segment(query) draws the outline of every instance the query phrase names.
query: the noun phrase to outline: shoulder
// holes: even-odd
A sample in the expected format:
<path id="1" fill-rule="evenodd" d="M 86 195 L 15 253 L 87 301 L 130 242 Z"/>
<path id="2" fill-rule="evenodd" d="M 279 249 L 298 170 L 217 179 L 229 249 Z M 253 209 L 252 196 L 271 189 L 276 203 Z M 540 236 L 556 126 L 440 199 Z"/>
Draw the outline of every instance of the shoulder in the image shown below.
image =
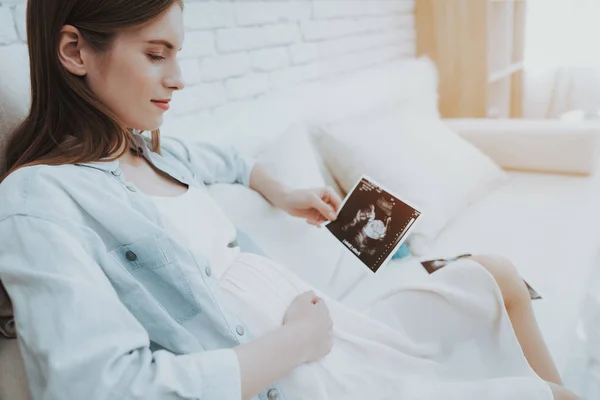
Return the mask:
<path id="1" fill-rule="evenodd" d="M 189 148 L 188 142 L 187 144 L 185 140 L 171 136 L 161 136 L 160 143 L 160 149 L 162 157 L 168 159 L 174 159 L 178 161 L 186 161 L 190 159 Z"/>
<path id="2" fill-rule="evenodd" d="M 69 208 L 76 208 L 75 194 L 91 190 L 98 190 L 99 184 L 103 174 L 84 167 L 70 164 L 61 166 L 38 165 L 20 168 L 9 175 L 0 185 L 0 220 L 13 215 L 27 215 L 43 217 L 48 217 L 52 215 L 69 215 Z"/>

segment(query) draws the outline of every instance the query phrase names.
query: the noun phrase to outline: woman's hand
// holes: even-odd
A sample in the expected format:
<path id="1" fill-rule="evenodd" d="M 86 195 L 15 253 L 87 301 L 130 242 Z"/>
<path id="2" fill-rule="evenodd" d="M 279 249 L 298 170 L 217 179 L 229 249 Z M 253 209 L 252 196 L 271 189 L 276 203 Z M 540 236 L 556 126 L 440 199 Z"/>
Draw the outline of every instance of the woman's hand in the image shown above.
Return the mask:
<path id="1" fill-rule="evenodd" d="M 328 220 L 332 221 L 336 219 L 338 211 L 342 201 L 339 195 L 330 187 L 320 187 L 322 188 L 302 189 L 291 190 L 280 195 L 279 198 L 273 200 L 273 204 L 287 212 L 293 216 L 306 219 L 307 223 L 317 226 Z"/>
<path id="2" fill-rule="evenodd" d="M 249 184 L 250 188 L 261 194 L 269 203 L 276 207 L 280 208 L 294 216 L 306 219 L 308 223 L 318 226 L 327 220 L 335 220 L 337 213 L 342 201 L 335 191 L 330 187 L 325 187 L 310 189 L 289 189 L 271 175 L 263 165 L 256 163 L 251 172 Z"/>
<path id="3" fill-rule="evenodd" d="M 316 361 L 330 353 L 333 346 L 333 335 L 332 337 L 333 323 L 329 311 L 323 300 L 317 296 L 313 291 L 308 291 L 297 296 L 292 302 L 288 308 L 283 319 L 283 325 L 296 330 L 298 341 L 297 343 L 303 351 L 304 356 L 302 360 L 306 363 Z"/>

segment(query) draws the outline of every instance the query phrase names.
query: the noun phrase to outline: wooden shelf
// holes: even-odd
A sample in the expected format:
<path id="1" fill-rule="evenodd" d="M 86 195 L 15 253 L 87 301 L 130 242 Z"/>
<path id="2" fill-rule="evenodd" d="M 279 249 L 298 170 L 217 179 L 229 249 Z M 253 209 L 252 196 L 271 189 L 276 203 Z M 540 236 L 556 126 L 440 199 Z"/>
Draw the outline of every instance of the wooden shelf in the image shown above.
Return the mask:
<path id="1" fill-rule="evenodd" d="M 500 117 L 518 118 L 522 116 L 524 42 L 527 0 L 415 0 L 415 20 L 417 32 L 417 55 L 430 57 L 437 65 L 439 80 L 439 113 L 445 118 L 486 118 L 490 114 Z"/>

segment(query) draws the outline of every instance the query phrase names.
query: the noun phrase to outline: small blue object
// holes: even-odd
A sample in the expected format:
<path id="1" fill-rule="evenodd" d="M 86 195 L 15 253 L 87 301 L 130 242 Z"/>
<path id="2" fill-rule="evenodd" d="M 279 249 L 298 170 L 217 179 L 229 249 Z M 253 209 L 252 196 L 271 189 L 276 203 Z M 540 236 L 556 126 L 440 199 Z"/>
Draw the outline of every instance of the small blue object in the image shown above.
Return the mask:
<path id="1" fill-rule="evenodd" d="M 410 250 L 407 244 L 405 243 L 404 242 L 394 254 L 392 257 L 392 259 L 399 259 L 404 258 L 410 255 Z"/>

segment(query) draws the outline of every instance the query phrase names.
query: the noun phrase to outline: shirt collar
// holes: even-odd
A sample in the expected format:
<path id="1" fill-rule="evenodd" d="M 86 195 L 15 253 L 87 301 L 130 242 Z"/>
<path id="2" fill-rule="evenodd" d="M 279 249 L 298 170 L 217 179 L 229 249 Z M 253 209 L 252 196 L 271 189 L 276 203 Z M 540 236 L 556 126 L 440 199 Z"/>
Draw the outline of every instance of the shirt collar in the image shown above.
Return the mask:
<path id="1" fill-rule="evenodd" d="M 99 161 L 84 163 L 77 163 L 74 165 L 78 165 L 98 169 L 107 172 L 111 172 L 116 171 L 119 167 L 119 159 L 109 161 Z M 140 132 L 141 131 L 134 130 L 132 137 L 133 141 L 130 147 L 131 149 L 140 151 L 141 155 L 148 156 L 149 150 L 146 141 Z"/>

